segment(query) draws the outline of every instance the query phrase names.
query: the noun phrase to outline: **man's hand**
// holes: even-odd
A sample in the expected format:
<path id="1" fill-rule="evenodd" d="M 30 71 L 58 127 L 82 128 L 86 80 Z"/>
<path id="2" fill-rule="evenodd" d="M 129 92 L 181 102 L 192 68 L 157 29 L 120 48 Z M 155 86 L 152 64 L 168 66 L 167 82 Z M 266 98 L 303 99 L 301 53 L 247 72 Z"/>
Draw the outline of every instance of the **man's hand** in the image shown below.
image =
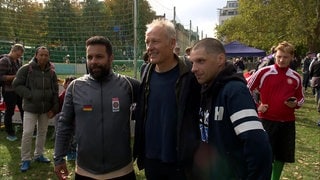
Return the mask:
<path id="1" fill-rule="evenodd" d="M 47 112 L 47 115 L 50 119 L 54 117 L 55 115 L 55 113 L 54 112 L 50 110 L 50 111 Z"/>
<path id="2" fill-rule="evenodd" d="M 261 103 L 258 108 L 258 112 L 265 113 L 266 112 L 268 108 L 268 104 L 263 104 Z"/>
<path id="3" fill-rule="evenodd" d="M 289 107 L 291 108 L 295 108 L 297 105 L 297 98 L 293 97 L 291 97 L 287 99 L 284 103 L 285 104 Z"/>
<path id="4" fill-rule="evenodd" d="M 69 171 L 68 173 L 67 167 L 65 162 L 59 165 L 56 165 L 54 169 L 55 173 L 57 176 L 59 180 L 64 180 L 68 179 Z"/>

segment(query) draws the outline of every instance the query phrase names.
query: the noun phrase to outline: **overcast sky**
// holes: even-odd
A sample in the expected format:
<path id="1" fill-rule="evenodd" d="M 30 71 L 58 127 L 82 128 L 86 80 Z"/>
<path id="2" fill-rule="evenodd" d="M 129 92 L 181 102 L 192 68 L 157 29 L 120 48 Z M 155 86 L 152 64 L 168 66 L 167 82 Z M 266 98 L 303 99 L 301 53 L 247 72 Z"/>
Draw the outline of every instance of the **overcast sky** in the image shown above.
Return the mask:
<path id="1" fill-rule="evenodd" d="M 218 22 L 219 17 L 218 16 L 218 9 L 225 7 L 227 0 L 199 0 L 193 1 L 189 0 L 148 0 L 149 3 L 154 11 L 156 11 L 157 15 L 162 15 L 165 13 L 167 19 L 172 20 L 173 16 L 174 7 L 176 7 L 176 18 L 177 22 L 181 23 L 186 29 L 189 29 L 190 21 L 191 19 L 192 26 L 192 30 L 196 31 L 197 26 L 198 27 L 200 38 L 201 36 L 201 31 L 203 31 L 203 37 L 215 37 L 214 30 L 215 27 Z"/>

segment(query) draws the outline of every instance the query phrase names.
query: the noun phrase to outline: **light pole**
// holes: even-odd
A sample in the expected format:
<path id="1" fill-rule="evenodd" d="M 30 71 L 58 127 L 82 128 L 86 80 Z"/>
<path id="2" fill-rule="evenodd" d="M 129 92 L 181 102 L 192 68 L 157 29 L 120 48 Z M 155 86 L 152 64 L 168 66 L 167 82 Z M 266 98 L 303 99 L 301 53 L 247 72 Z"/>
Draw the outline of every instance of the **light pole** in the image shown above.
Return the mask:
<path id="1" fill-rule="evenodd" d="M 76 44 L 74 44 L 74 56 L 75 70 L 75 76 L 77 73 L 77 66 L 76 57 L 77 57 L 76 54 L 77 56 L 76 49 Z"/>
<path id="2" fill-rule="evenodd" d="M 134 67 L 134 78 L 137 78 L 137 6 L 138 0 L 134 0 L 134 65 L 133 63 Z"/>

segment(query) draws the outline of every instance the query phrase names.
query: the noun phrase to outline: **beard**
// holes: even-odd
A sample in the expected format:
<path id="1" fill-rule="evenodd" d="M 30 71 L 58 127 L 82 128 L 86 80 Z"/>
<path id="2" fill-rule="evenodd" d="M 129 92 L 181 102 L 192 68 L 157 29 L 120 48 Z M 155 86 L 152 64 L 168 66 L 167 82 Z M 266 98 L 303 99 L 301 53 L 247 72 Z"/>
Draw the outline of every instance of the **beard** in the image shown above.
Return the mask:
<path id="1" fill-rule="evenodd" d="M 103 80 L 104 78 L 110 74 L 110 66 L 107 64 L 103 65 L 93 65 L 89 66 L 89 72 L 91 76 L 95 79 L 99 81 Z"/>

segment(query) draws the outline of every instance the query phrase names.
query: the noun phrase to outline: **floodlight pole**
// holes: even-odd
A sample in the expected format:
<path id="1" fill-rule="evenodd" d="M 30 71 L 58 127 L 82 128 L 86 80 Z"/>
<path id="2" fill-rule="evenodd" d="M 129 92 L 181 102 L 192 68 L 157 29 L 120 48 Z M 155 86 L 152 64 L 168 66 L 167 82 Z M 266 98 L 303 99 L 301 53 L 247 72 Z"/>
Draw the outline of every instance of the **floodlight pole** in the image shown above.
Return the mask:
<path id="1" fill-rule="evenodd" d="M 137 78 L 137 6 L 138 0 L 134 0 L 134 59 L 133 63 L 134 67 L 134 78 Z"/>

